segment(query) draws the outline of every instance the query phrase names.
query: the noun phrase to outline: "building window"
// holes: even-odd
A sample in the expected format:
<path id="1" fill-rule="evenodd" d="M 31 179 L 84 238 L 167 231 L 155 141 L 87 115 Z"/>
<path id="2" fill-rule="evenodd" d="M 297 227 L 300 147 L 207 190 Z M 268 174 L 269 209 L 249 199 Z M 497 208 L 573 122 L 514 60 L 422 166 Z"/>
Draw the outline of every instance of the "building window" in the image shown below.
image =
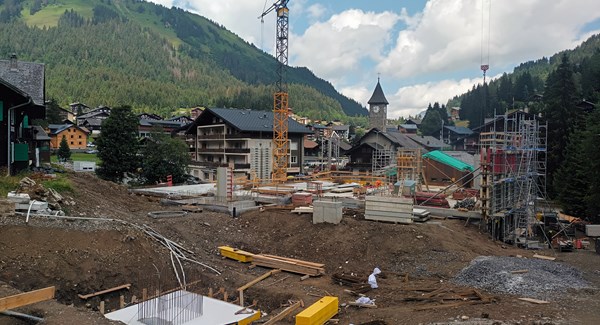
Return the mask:
<path id="1" fill-rule="evenodd" d="M 78 138 L 81 139 L 81 135 L 79 135 Z"/>
<path id="2" fill-rule="evenodd" d="M 81 146 L 82 144 L 81 140 L 78 144 Z"/>
<path id="3" fill-rule="evenodd" d="M 291 163 L 293 164 L 297 164 L 297 156 L 291 156 Z"/>
<path id="4" fill-rule="evenodd" d="M 70 135 L 70 138 L 73 139 L 75 137 L 72 135 Z"/>
<path id="5" fill-rule="evenodd" d="M 74 145 L 74 142 L 72 141 L 69 143 L 72 145 Z"/>

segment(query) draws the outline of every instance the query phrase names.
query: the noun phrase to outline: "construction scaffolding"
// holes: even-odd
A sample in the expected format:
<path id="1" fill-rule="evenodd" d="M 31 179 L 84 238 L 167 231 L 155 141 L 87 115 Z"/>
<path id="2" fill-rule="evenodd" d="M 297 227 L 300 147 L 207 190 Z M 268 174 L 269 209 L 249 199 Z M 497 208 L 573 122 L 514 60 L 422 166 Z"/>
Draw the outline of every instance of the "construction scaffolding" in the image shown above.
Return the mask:
<path id="1" fill-rule="evenodd" d="M 320 138 L 321 146 L 320 144 L 321 153 L 320 151 L 322 171 L 327 171 L 331 170 L 331 166 L 338 163 L 340 154 L 339 148 L 339 144 L 341 140 L 340 136 L 336 132 L 329 129 L 327 133 Z"/>
<path id="2" fill-rule="evenodd" d="M 376 143 L 375 148 L 372 153 L 372 174 L 374 182 L 378 188 L 376 192 L 381 195 L 388 195 L 391 191 L 391 186 L 395 181 L 397 176 L 396 167 L 396 152 L 392 149 L 385 148 Z M 384 177 L 383 185 L 380 180 L 375 181 L 375 177 Z"/>
<path id="3" fill-rule="evenodd" d="M 513 114 L 496 117 L 492 132 L 484 132 L 480 134 L 482 178 L 481 185 L 482 215 L 489 232 L 493 238 L 517 245 L 527 247 L 539 242 L 533 239 L 535 232 L 535 226 L 539 224 L 537 216 L 546 212 L 548 206 L 546 202 L 546 152 L 547 124 L 542 124 L 533 116 L 526 114 Z"/>
<path id="4" fill-rule="evenodd" d="M 398 181 L 405 182 L 403 181 L 409 180 L 414 181 L 418 191 L 422 191 L 422 186 L 425 181 L 423 174 L 422 152 L 420 148 L 418 149 L 399 149 L 397 152 L 397 168 L 398 172 L 397 177 Z"/>

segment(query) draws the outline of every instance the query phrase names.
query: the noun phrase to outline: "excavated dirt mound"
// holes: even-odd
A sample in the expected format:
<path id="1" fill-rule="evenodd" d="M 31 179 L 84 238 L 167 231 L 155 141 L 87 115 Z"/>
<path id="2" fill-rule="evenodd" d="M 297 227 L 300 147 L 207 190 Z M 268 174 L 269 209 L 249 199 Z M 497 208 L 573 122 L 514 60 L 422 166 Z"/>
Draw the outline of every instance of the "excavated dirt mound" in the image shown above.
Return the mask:
<path id="1" fill-rule="evenodd" d="M 337 295 L 343 304 L 357 299 L 329 277 L 336 272 L 366 279 L 375 266 L 384 272 L 378 280 L 379 288 L 365 293 L 376 302 L 378 309 L 361 309 L 344 305 L 337 316 L 341 324 L 376 322 L 391 324 L 411 324 L 460 321 L 462 317 L 494 319 L 525 324 L 541 321 L 551 324 L 584 324 L 599 317 L 600 294 L 594 290 L 565 292 L 556 302 L 539 306 L 516 300 L 514 296 L 496 295 L 492 304 L 463 305 L 452 309 L 445 306 L 423 311 L 415 309 L 443 304 L 414 300 L 415 288 L 462 291 L 466 290 L 448 282 L 477 256 L 497 256 L 534 255 L 528 252 L 492 242 L 474 226 L 465 227 L 463 221 L 449 220 L 435 220 L 426 224 L 398 225 L 365 221 L 360 210 L 347 211 L 340 225 L 312 225 L 310 216 L 292 214 L 286 211 L 253 211 L 236 218 L 213 212 L 192 213 L 180 218 L 151 218 L 146 215 L 151 211 L 180 210 L 180 208 L 160 206 L 158 198 L 131 194 L 124 187 L 100 180 L 91 174 L 69 174 L 76 192 L 71 195 L 77 204 L 69 206 L 69 216 L 115 218 L 139 225 L 145 224 L 195 253 L 193 258 L 221 270 L 221 276 L 192 264 L 186 264 L 187 282 L 197 281 L 192 290 L 206 294 L 209 288 L 227 290 L 230 302 L 237 297 L 235 289 L 264 273 L 266 269 L 222 258 L 218 253 L 217 246 L 228 245 L 256 253 L 266 253 L 326 264 L 326 275 L 301 281 L 299 275 L 282 272 L 256 284 L 245 292 L 245 302 L 258 301 L 258 307 L 269 314 L 278 313 L 291 300 L 302 299 L 307 305 L 327 294 Z M 74 323 L 89 324 L 107 324 L 96 311 L 101 297 L 83 300 L 76 296 L 130 283 L 132 289 L 102 296 L 110 310 L 118 307 L 119 294 L 129 303 L 133 295 L 140 297 L 143 288 L 174 289 L 176 282 L 168 251 L 132 226 L 121 222 L 71 221 L 34 218 L 25 226 L 23 217 L 0 218 L 0 279 L 13 288 L 25 291 L 52 285 L 57 286 L 57 303 L 36 304 L 23 310 L 34 310 L 38 315 L 47 311 L 49 324 L 70 324 L 74 314 L 90 314 L 94 321 Z M 588 250 L 565 255 L 568 263 L 582 269 L 584 276 L 594 287 L 600 285 L 600 257 Z M 573 308 L 564 308 L 564 300 L 578 302 Z M 63 313 L 67 316 L 63 319 L 51 315 Z M 59 313 L 60 305 L 67 309 Z M 6 319 L 0 315 L 0 325 Z"/>

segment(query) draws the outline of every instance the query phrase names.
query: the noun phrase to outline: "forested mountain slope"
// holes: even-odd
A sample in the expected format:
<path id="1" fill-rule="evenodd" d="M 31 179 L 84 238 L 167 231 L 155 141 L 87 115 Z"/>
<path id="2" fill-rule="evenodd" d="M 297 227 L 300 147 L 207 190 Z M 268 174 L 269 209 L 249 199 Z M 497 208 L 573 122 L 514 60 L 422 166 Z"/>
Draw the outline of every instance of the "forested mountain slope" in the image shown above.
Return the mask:
<path id="1" fill-rule="evenodd" d="M 475 86 L 469 91 L 450 100 L 446 106 L 450 107 L 461 106 L 461 119 L 469 121 L 470 127 L 475 127 L 481 124 L 484 117 L 492 117 L 494 113 L 502 114 L 507 110 L 523 108 L 527 106 L 534 110 L 541 110 L 540 101 L 543 97 L 548 76 L 561 64 L 562 57 L 565 55 L 573 66 L 574 78 L 578 87 L 576 96 L 595 103 L 600 100 L 598 72 L 600 71 L 600 35 L 594 35 L 573 50 L 565 50 L 549 57 L 523 63 L 516 67 L 512 73 L 505 73 L 501 77 L 490 81 L 486 88 L 480 84 Z"/>
<path id="2" fill-rule="evenodd" d="M 129 104 L 139 111 L 144 110 L 165 114 L 179 107 L 206 106 L 243 107 L 268 110 L 272 107 L 276 62 L 274 58 L 215 23 L 203 17 L 175 8 L 170 9 L 151 3 L 135 0 L 0 0 L 0 58 L 7 58 L 10 53 L 16 53 L 20 59 L 46 63 L 47 95 L 63 104 L 74 101 L 81 101 L 91 106 Z M 330 83 L 317 77 L 308 69 L 300 67 L 287 70 L 290 83 L 290 105 L 296 112 L 315 118 L 339 118 L 345 115 L 366 115 L 366 109 L 356 102 L 338 93 Z"/>

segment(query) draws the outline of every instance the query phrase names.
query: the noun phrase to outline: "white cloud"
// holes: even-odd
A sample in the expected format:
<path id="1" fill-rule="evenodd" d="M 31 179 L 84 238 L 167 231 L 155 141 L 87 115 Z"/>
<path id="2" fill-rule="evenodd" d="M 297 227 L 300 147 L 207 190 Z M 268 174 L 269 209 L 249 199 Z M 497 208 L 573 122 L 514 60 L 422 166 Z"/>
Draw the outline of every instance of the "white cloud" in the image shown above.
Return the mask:
<path id="1" fill-rule="evenodd" d="M 476 67 L 481 63 L 482 41 L 482 5 L 483 11 L 484 58 L 487 56 L 488 33 L 491 70 L 496 66 L 503 66 L 550 55 L 560 50 L 572 47 L 579 39 L 579 30 L 584 24 L 600 17 L 600 3 L 596 0 L 557 1 L 531 0 L 493 1 L 490 8 L 490 0 L 429 0 L 420 17 L 403 18 L 407 21 L 412 21 L 408 28 L 399 32 L 395 47 L 379 65 L 378 70 L 389 71 L 399 78 L 428 74 L 433 75 L 440 72 L 452 72 L 470 66 Z M 488 26 L 488 13 L 490 18 Z"/>
<path id="2" fill-rule="evenodd" d="M 449 99 L 458 94 L 464 93 L 472 88 L 474 84 L 482 83 L 482 78 L 476 78 L 472 79 L 466 78 L 458 81 L 454 80 L 445 80 L 413 85 L 400 88 L 397 92 L 387 98 L 390 103 L 388 110 L 388 114 L 390 118 L 396 118 L 400 116 L 406 117 L 410 115 L 415 115 L 425 110 L 429 103 L 437 102 L 445 105 Z"/>
<path id="3" fill-rule="evenodd" d="M 300 36 L 295 35 L 293 41 L 290 41 L 290 53 L 292 65 L 307 66 L 321 77 L 331 81 L 335 84 L 345 77 L 356 72 L 362 59 L 369 58 L 376 60 L 381 58 L 381 46 L 389 40 L 389 33 L 400 17 L 391 12 L 376 13 L 353 9 L 334 15 L 328 20 L 324 22 L 318 22 L 312 25 Z"/>
<path id="4" fill-rule="evenodd" d="M 315 21 L 320 19 L 326 12 L 326 8 L 321 4 L 317 3 L 312 5 L 307 8 L 307 11 L 311 20 Z"/>

